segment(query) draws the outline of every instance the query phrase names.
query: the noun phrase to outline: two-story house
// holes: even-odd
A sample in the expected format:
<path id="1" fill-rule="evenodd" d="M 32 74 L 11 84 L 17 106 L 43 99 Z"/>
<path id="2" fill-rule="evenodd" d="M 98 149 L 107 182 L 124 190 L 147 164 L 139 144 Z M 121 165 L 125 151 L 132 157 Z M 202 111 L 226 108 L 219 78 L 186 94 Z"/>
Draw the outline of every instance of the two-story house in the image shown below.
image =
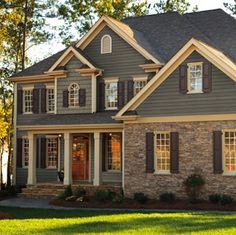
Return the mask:
<path id="1" fill-rule="evenodd" d="M 129 18 L 121 22 L 105 16 L 101 18 L 78 43 L 36 64 L 8 79 L 14 82 L 15 105 L 15 161 L 14 182 L 18 185 L 34 185 L 40 183 L 58 183 L 58 171 L 64 170 L 64 184 L 117 185 L 122 186 L 126 196 L 131 197 L 136 192 L 143 192 L 155 198 L 161 193 L 168 191 L 176 193 L 177 197 L 184 197 L 183 180 L 195 171 L 200 171 L 206 182 L 204 194 L 223 192 L 236 196 L 236 27 L 236 20 L 221 10 L 212 10 L 181 15 L 177 13 L 171 13 Z"/>

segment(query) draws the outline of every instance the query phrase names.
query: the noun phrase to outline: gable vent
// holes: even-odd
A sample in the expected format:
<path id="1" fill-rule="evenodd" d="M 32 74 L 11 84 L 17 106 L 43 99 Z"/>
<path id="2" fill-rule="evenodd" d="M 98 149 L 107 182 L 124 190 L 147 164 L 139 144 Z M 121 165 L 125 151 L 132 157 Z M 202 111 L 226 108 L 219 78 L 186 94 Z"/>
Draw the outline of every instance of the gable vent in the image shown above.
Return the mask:
<path id="1" fill-rule="evenodd" d="M 112 51 L 112 37 L 111 39 L 110 35 L 104 35 L 101 40 L 101 54 L 105 54 L 113 52 Z"/>

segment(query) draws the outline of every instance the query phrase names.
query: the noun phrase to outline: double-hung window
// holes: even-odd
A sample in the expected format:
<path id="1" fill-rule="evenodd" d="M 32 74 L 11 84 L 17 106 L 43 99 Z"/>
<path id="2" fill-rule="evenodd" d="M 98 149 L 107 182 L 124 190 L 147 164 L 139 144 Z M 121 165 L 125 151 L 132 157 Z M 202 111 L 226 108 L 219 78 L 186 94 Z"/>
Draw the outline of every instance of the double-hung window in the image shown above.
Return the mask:
<path id="1" fill-rule="evenodd" d="M 56 137 L 48 137 L 47 140 L 46 144 L 47 150 L 47 168 L 57 168 L 58 156 L 58 138 Z"/>
<path id="2" fill-rule="evenodd" d="M 55 106 L 54 88 L 47 88 L 47 112 L 54 112 Z"/>
<path id="3" fill-rule="evenodd" d="M 23 138 L 22 141 L 22 166 L 25 168 L 27 168 L 29 163 L 29 142 L 28 138 Z"/>
<path id="4" fill-rule="evenodd" d="M 224 150 L 223 148 L 224 156 L 224 172 L 230 174 L 236 174 L 236 130 L 234 131 L 225 131 L 223 132 L 223 136 Z"/>
<path id="5" fill-rule="evenodd" d="M 203 84 L 203 63 L 201 62 L 197 62 L 195 63 L 188 63 L 188 93 L 202 93 L 203 89 L 202 90 Z"/>
<path id="6" fill-rule="evenodd" d="M 118 101 L 118 80 L 105 80 L 105 109 L 108 110 L 117 109 Z"/>
<path id="7" fill-rule="evenodd" d="M 74 83 L 70 85 L 68 91 L 69 89 L 69 107 L 78 107 L 79 105 L 79 85 L 76 83 Z"/>
<path id="8" fill-rule="evenodd" d="M 25 114 L 29 114 L 32 113 L 33 103 L 33 90 L 31 89 L 24 89 L 23 92 L 23 111 Z"/>
<path id="9" fill-rule="evenodd" d="M 170 132 L 157 132 L 155 135 L 155 168 L 157 173 L 170 173 Z"/>
<path id="10" fill-rule="evenodd" d="M 140 90 L 141 92 L 141 90 L 147 83 L 147 77 L 134 77 L 134 87 L 133 85 L 134 89 L 134 95 L 136 95 Z"/>

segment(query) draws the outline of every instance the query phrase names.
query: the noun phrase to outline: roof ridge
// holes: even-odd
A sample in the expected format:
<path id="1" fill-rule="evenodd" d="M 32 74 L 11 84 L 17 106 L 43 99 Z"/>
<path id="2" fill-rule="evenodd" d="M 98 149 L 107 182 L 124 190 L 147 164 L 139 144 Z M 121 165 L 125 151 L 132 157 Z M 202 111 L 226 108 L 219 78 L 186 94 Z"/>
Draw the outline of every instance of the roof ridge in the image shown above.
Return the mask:
<path id="1" fill-rule="evenodd" d="M 201 11 L 189 12 L 183 14 L 183 15 L 194 14 L 202 13 L 209 12 L 218 11 L 222 11 L 226 13 L 227 14 L 222 8 L 218 8 L 214 9 L 202 10 Z"/>

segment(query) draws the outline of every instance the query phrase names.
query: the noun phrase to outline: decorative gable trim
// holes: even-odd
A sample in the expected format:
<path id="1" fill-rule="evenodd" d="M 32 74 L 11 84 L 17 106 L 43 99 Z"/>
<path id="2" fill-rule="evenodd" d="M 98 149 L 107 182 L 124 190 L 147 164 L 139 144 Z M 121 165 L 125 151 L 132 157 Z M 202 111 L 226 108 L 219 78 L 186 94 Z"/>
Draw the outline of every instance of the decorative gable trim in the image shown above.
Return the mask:
<path id="1" fill-rule="evenodd" d="M 89 68 L 94 69 L 96 68 L 82 55 L 74 48 L 71 46 L 66 50 L 56 62 L 57 63 L 54 63 L 48 71 L 49 72 L 51 72 L 55 70 L 58 66 L 65 66 L 72 57 L 74 56 L 84 64 L 86 64 Z"/>
<path id="2" fill-rule="evenodd" d="M 83 50 L 96 36 L 106 25 L 108 26 L 116 33 L 135 49 L 142 55 L 147 59 L 152 61 L 157 64 L 161 64 L 157 59 L 138 44 L 134 37 L 134 34 L 131 28 L 127 25 L 110 17 L 106 16 L 103 16 L 97 21 L 89 31 L 89 32 L 85 34 L 82 38 L 77 44 L 76 46 Z"/>
<path id="3" fill-rule="evenodd" d="M 120 110 L 114 118 L 118 120 L 123 116 L 125 112 L 134 110 L 156 89 L 169 77 L 186 58 L 194 51 L 196 51 L 208 60 L 222 71 L 229 77 L 236 82 L 236 65 L 227 57 L 220 51 L 196 39 L 192 38 L 191 40 L 187 42 L 181 50 L 177 53 L 172 58 L 153 78 L 147 85 Z"/>

